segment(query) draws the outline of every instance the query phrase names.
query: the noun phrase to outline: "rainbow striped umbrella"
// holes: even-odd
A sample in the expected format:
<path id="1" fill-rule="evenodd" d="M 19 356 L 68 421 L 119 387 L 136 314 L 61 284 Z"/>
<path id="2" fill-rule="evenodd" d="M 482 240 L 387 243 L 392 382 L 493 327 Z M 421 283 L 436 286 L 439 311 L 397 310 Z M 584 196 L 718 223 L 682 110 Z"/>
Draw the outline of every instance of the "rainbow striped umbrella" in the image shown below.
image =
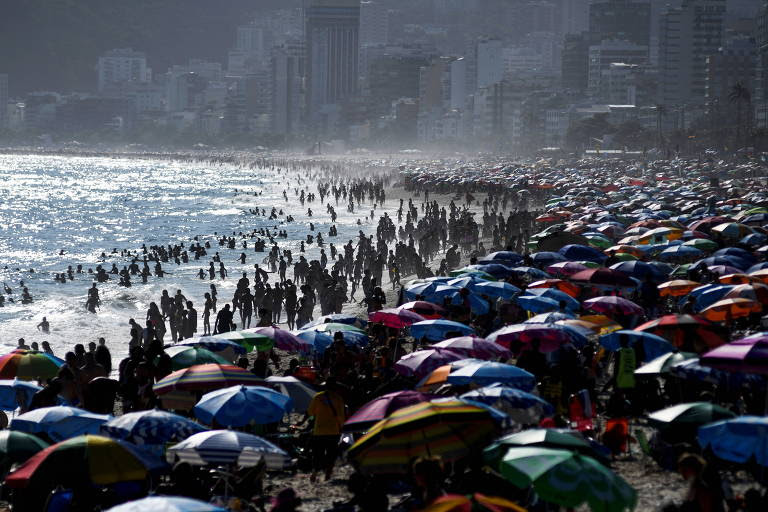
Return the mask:
<path id="1" fill-rule="evenodd" d="M 375 425 L 349 449 L 348 455 L 362 472 L 380 474 L 407 473 L 414 458 L 422 456 L 439 456 L 446 462 L 454 462 L 476 452 L 491 439 L 497 430 L 496 424 L 488 410 L 456 400 L 436 402 L 426 402 L 399 409 Z"/>
<path id="2" fill-rule="evenodd" d="M 255 385 L 263 381 L 260 378 L 248 371 L 237 366 L 212 363 L 192 366 L 174 372 L 157 382 L 153 387 L 155 394 L 162 395 L 172 391 L 190 391 L 219 389 L 236 385 Z"/>
<path id="3" fill-rule="evenodd" d="M 243 346 L 250 352 L 255 348 L 259 351 L 267 351 L 272 349 L 275 343 L 273 339 L 266 335 L 253 329 L 241 330 L 221 333 L 206 337 L 206 340 L 223 340 L 235 342 Z"/>
<path id="4" fill-rule="evenodd" d="M 0 379 L 11 379 L 16 378 L 24 380 L 31 380 L 51 378 L 56 376 L 64 361 L 52 355 L 42 352 L 27 350 L 16 350 L 10 353 L 0 356 Z"/>

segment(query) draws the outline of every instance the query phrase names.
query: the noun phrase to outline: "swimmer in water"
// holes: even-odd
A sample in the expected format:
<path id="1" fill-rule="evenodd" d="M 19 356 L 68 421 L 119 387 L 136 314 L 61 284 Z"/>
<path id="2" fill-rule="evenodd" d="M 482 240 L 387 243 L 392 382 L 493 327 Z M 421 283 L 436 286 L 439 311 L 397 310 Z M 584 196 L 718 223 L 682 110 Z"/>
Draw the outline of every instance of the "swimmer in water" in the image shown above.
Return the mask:
<path id="1" fill-rule="evenodd" d="M 42 320 L 37 326 L 38 331 L 40 331 L 45 334 L 49 334 L 50 332 L 50 325 L 46 317 L 43 317 Z"/>

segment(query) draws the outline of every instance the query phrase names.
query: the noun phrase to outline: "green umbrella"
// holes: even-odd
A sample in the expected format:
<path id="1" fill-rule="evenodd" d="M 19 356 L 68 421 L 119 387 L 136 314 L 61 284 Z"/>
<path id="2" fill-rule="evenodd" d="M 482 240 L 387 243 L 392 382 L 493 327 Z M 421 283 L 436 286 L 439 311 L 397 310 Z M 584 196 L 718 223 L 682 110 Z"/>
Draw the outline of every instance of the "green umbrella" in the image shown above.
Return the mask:
<path id="1" fill-rule="evenodd" d="M 655 375 L 666 374 L 671 367 L 675 364 L 690 359 L 694 359 L 698 357 L 698 354 L 687 352 L 671 352 L 662 355 L 643 365 L 634 372 L 637 375 Z"/>
<path id="2" fill-rule="evenodd" d="M 579 451 L 586 454 L 591 454 L 592 450 L 590 444 L 581 434 L 576 431 L 561 429 L 535 428 L 503 436 L 484 449 L 484 460 L 495 469 L 511 447 L 530 447 L 535 446 Z"/>
<path id="3" fill-rule="evenodd" d="M 242 330 L 240 331 L 232 331 L 213 335 L 212 338 L 223 339 L 238 343 L 244 346 L 249 352 L 256 348 L 260 351 L 270 351 L 274 346 L 274 340 L 263 334 L 246 330 Z"/>
<path id="4" fill-rule="evenodd" d="M 691 264 L 684 264 L 674 268 L 673 272 L 670 275 L 670 279 L 679 277 L 683 278 L 687 277 L 688 273 L 688 269 L 690 268 Z"/>
<path id="5" fill-rule="evenodd" d="M 173 346 L 165 350 L 171 360 L 172 370 L 177 370 L 200 364 L 213 363 L 228 365 L 232 362 L 221 356 L 201 347 L 193 346 Z"/>
<path id="6" fill-rule="evenodd" d="M 24 462 L 32 456 L 41 451 L 50 445 L 46 442 L 31 434 L 18 431 L 4 430 L 0 432 L 0 458 L 3 462 L 20 463 Z"/>
<path id="7" fill-rule="evenodd" d="M 637 260 L 638 258 L 632 254 L 628 253 L 620 252 L 621 253 L 616 253 L 614 256 L 617 260 L 622 261 L 630 261 Z"/>
<path id="8" fill-rule="evenodd" d="M 687 246 L 691 246 L 695 248 L 699 249 L 703 251 L 709 251 L 716 250 L 719 246 L 719 244 L 709 239 L 701 238 L 696 238 L 684 242 L 683 245 Z"/>
<path id="9" fill-rule="evenodd" d="M 588 268 L 600 268 L 601 266 L 600 264 L 596 263 L 597 262 L 582 260 L 584 261 L 576 261 L 576 263 L 583 265 Z"/>
<path id="10" fill-rule="evenodd" d="M 594 459 L 572 451 L 533 447 L 510 448 L 500 463 L 499 472 L 514 485 L 520 488 L 532 486 L 534 490 L 543 500 L 569 508 L 575 508 L 586 502 L 593 512 L 621 512 L 634 509 L 637 501 L 636 491 L 620 477 Z"/>
<path id="11" fill-rule="evenodd" d="M 720 406 L 707 402 L 692 402 L 680 404 L 665 408 L 648 415 L 651 424 L 660 428 L 665 428 L 679 426 L 692 426 L 701 425 L 725 419 L 734 418 L 736 415 L 730 411 Z"/>

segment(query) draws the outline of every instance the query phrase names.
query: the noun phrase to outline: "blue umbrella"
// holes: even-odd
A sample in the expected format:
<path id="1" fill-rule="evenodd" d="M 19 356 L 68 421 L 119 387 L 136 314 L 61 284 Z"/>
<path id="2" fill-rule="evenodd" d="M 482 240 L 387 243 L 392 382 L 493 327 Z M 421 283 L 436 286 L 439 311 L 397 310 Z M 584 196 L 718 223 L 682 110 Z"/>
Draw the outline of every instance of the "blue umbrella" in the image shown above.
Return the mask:
<path id="1" fill-rule="evenodd" d="M 730 257 L 734 257 L 743 260 L 752 264 L 756 263 L 755 257 L 748 251 L 744 249 L 737 247 L 727 247 L 718 250 L 712 254 L 715 257 L 721 256 Z"/>
<path id="2" fill-rule="evenodd" d="M 453 304 L 461 304 L 463 299 L 460 294 L 461 288 L 455 286 L 443 285 L 438 285 L 431 294 L 425 295 L 427 300 L 436 304 L 443 304 L 445 298 L 449 298 Z M 467 297 L 469 301 L 470 308 L 473 313 L 481 315 L 487 313 L 490 309 L 488 302 L 470 291 Z"/>
<path id="3" fill-rule="evenodd" d="M 522 266 L 520 267 L 515 267 L 511 270 L 512 274 L 521 277 L 526 277 L 542 279 L 547 279 L 551 277 L 549 274 L 537 268 L 531 267 Z"/>
<path id="4" fill-rule="evenodd" d="M 205 502 L 183 497 L 169 496 L 150 496 L 145 498 L 120 504 L 107 510 L 107 512 L 145 512 L 149 511 L 156 512 L 226 512 L 226 509 Z"/>
<path id="5" fill-rule="evenodd" d="M 557 252 L 545 251 L 541 251 L 543 252 L 538 252 L 531 255 L 531 258 L 535 264 L 544 267 L 551 265 L 555 263 L 567 261 L 567 258 L 561 254 Z"/>
<path id="6" fill-rule="evenodd" d="M 722 265 L 734 267 L 744 271 L 754 263 L 735 256 L 729 255 L 723 255 L 721 256 L 713 256 L 696 261 L 692 267 L 693 268 L 699 268 L 704 265 L 708 267 Z"/>
<path id="7" fill-rule="evenodd" d="M 459 288 L 466 287 L 472 289 L 472 287 L 478 284 L 492 282 L 472 275 L 464 275 L 466 276 L 457 277 L 449 280 L 444 284 L 451 286 Z"/>
<path id="8" fill-rule="evenodd" d="M 306 329 L 325 323 L 340 323 L 354 326 L 360 328 L 365 328 L 367 325 L 367 320 L 351 314 L 339 313 L 341 314 L 331 314 L 322 316 L 309 323 L 302 327 Z"/>
<path id="9" fill-rule="evenodd" d="M 10 429 L 35 434 L 45 434 L 51 439 L 57 442 L 84 434 L 99 434 L 101 425 L 112 419 L 112 415 L 102 414 L 95 414 L 78 408 L 66 406 L 52 406 L 33 410 L 20 415 L 10 421 Z"/>
<path id="10" fill-rule="evenodd" d="M 513 274 L 512 267 L 496 263 L 491 264 L 471 265 L 466 268 L 473 268 L 487 273 L 497 278 L 504 278 L 508 277 Z"/>
<path id="11" fill-rule="evenodd" d="M 480 386 L 487 386 L 495 383 L 499 383 L 515 387 L 524 391 L 529 391 L 533 390 L 536 384 L 536 377 L 524 370 L 515 366 L 502 363 L 490 362 L 483 362 L 465 366 L 449 374 L 447 378 L 448 383 L 456 385 L 467 385 L 474 384 Z"/>
<path id="12" fill-rule="evenodd" d="M 247 350 L 244 346 L 236 342 L 229 340 L 211 337 L 212 336 L 203 336 L 194 341 L 183 343 L 180 345 L 187 346 L 198 346 L 215 353 L 222 352 L 230 349 L 237 354 L 246 354 Z"/>
<path id="13" fill-rule="evenodd" d="M 523 295 L 516 298 L 516 301 L 519 306 L 525 310 L 534 313 L 543 313 L 555 311 L 559 309 L 559 302 L 551 298 L 529 295 Z"/>
<path id="14" fill-rule="evenodd" d="M 309 329 L 310 330 L 305 330 L 295 331 L 294 334 L 299 338 L 313 345 L 315 353 L 321 356 L 327 348 L 333 343 L 333 336 L 327 332 L 322 332 Z"/>
<path id="15" fill-rule="evenodd" d="M 768 240 L 768 236 L 761 233 L 753 233 L 742 238 L 738 243 L 741 245 L 752 247 L 758 247 L 764 245 Z"/>
<path id="16" fill-rule="evenodd" d="M 768 224 L 768 213 L 757 213 L 748 216 L 740 221 L 744 224 Z"/>
<path id="17" fill-rule="evenodd" d="M 746 272 L 749 273 L 755 272 L 759 270 L 762 270 L 768 268 L 768 262 L 762 262 L 756 264 L 749 268 Z"/>
<path id="18" fill-rule="evenodd" d="M 431 341 L 441 341 L 453 337 L 457 337 L 466 335 L 475 334 L 475 330 L 467 325 L 458 322 L 441 319 L 436 320 L 427 320 L 415 323 L 410 326 L 410 331 L 412 336 L 417 339 L 425 338 Z"/>
<path id="19" fill-rule="evenodd" d="M 460 395 L 460 398 L 483 403 L 493 407 L 505 413 L 514 421 L 524 424 L 537 424 L 541 418 L 552 416 L 554 412 L 554 407 L 540 397 L 518 389 L 500 384 L 491 385 L 476 389 Z"/>
<path id="20" fill-rule="evenodd" d="M 7 411 L 14 411 L 23 405 L 25 408 L 29 406 L 34 395 L 38 391 L 43 388 L 30 382 L 16 379 L 9 379 L 7 380 L 0 380 L 0 409 Z"/>
<path id="21" fill-rule="evenodd" d="M 523 256 L 518 253 L 510 251 L 499 251 L 488 254 L 480 261 L 497 261 L 504 264 L 508 262 L 516 264 L 523 260 Z"/>
<path id="22" fill-rule="evenodd" d="M 673 364 L 669 369 L 669 374 L 682 379 L 706 382 L 717 385 L 733 387 L 747 386 L 757 389 L 764 390 L 767 381 L 765 376 L 761 375 L 738 372 L 731 372 L 701 365 L 698 359 L 690 359 Z"/>
<path id="23" fill-rule="evenodd" d="M 656 267 L 647 263 L 637 260 L 630 261 L 624 261 L 610 266 L 610 269 L 617 270 L 637 279 L 644 280 L 648 277 L 654 280 L 663 281 L 668 276 Z"/>
<path id="24" fill-rule="evenodd" d="M 558 303 L 565 303 L 565 307 L 566 309 L 575 311 L 580 309 L 580 303 L 571 296 L 562 291 L 555 288 L 529 288 L 525 290 L 524 295 L 550 298 Z"/>
<path id="25" fill-rule="evenodd" d="M 663 261 L 673 261 L 689 259 L 700 257 L 704 252 L 692 246 L 681 245 L 677 245 L 664 249 L 657 257 Z"/>
<path id="26" fill-rule="evenodd" d="M 216 423 L 229 427 L 240 427 L 251 424 L 264 424 L 275 423 L 281 420 L 286 413 L 290 412 L 293 406 L 291 398 L 283 394 L 268 388 L 257 386 L 244 386 L 240 385 L 217 390 L 204 394 L 194 409 L 195 417 L 208 424 Z"/>
<path id="27" fill-rule="evenodd" d="M 664 354 L 676 351 L 676 347 L 664 338 L 647 332 L 628 330 L 618 330 L 600 337 L 600 344 L 609 351 L 616 351 L 621 348 L 620 341 L 622 337 L 626 338 L 629 346 L 633 346 L 637 343 L 642 343 L 644 353 L 645 357 L 644 361 L 650 361 Z"/>
<path id="28" fill-rule="evenodd" d="M 717 457 L 733 462 L 746 463 L 753 457 L 760 466 L 768 466 L 768 417 L 750 416 L 742 416 L 732 419 L 720 421 L 700 427 L 698 433 L 698 440 L 703 449 L 710 448 Z"/>
<path id="29" fill-rule="evenodd" d="M 116 417 L 101 425 L 101 432 L 113 438 L 126 440 L 138 445 L 149 444 L 163 444 L 173 441 L 180 441 L 196 433 L 206 430 L 202 425 L 188 418 L 162 410 L 155 409 L 129 413 Z"/>
<path id="30" fill-rule="evenodd" d="M 730 291 L 736 286 L 732 285 L 707 285 L 711 287 L 695 295 L 696 299 L 694 310 L 698 312 L 720 300 Z M 692 291 L 689 295 L 697 291 L 699 288 Z"/>
<path id="31" fill-rule="evenodd" d="M 509 299 L 520 293 L 522 291 L 517 287 L 508 283 L 499 281 L 495 282 L 485 281 L 487 282 L 480 282 L 470 286 L 471 290 L 478 294 L 487 296 L 493 298 Z"/>
<path id="32" fill-rule="evenodd" d="M 607 258 L 606 254 L 599 250 L 589 246 L 574 244 L 566 245 L 560 248 L 558 252 L 568 260 L 573 261 L 591 261 L 599 264 L 603 264 Z"/>

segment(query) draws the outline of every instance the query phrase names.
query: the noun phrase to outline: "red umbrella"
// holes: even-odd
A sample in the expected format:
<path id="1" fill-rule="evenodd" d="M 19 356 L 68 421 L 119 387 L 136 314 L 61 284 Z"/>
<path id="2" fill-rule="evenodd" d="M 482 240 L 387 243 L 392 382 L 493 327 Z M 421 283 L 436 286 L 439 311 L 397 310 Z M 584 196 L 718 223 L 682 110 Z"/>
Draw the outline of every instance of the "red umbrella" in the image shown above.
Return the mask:
<path id="1" fill-rule="evenodd" d="M 387 417 L 392 413 L 399 409 L 418 403 L 429 401 L 438 396 L 411 390 L 405 390 L 386 394 L 371 401 L 365 404 L 346 421 L 343 428 L 345 432 L 360 432 L 365 431 L 379 421 Z"/>
<path id="2" fill-rule="evenodd" d="M 530 283 L 527 288 L 555 288 L 575 298 L 580 294 L 580 289 L 577 285 L 561 279 L 546 279 Z"/>
<path id="3" fill-rule="evenodd" d="M 452 351 L 448 350 L 432 348 L 434 349 L 422 350 L 410 353 L 403 357 L 395 363 L 394 369 L 402 375 L 420 378 L 426 375 L 439 367 L 454 361 L 464 359 L 463 356 Z"/>
<path id="4" fill-rule="evenodd" d="M 663 316 L 645 323 L 635 328 L 636 331 L 644 331 L 663 337 L 679 348 L 694 348 L 698 353 L 721 345 L 726 342 L 722 331 L 718 326 L 699 316 L 693 315 L 673 315 Z"/>
<path id="5" fill-rule="evenodd" d="M 624 315 L 636 315 L 640 316 L 644 314 L 644 309 L 635 303 L 627 299 L 617 296 L 602 296 L 590 299 L 583 302 L 583 308 L 609 315 L 618 313 Z"/>
<path id="6" fill-rule="evenodd" d="M 571 276 L 571 280 L 579 282 L 583 282 L 596 285 L 619 287 L 636 287 L 636 282 L 629 277 L 624 273 L 619 271 L 607 268 L 595 268 L 581 271 Z"/>
<path id="7" fill-rule="evenodd" d="M 444 317 L 447 312 L 444 307 L 425 301 L 412 301 L 401 305 L 395 309 L 410 311 L 422 316 L 425 319 L 439 319 Z"/>
<path id="8" fill-rule="evenodd" d="M 421 315 L 411 311 L 397 308 L 391 308 L 373 312 L 369 314 L 369 321 L 373 323 L 380 323 L 395 329 L 401 329 L 414 323 L 426 320 L 426 318 Z"/>
<path id="9" fill-rule="evenodd" d="M 708 217 L 694 222 L 689 224 L 688 228 L 692 231 L 701 231 L 708 234 L 711 228 L 721 224 L 735 221 L 732 218 L 724 216 L 715 216 L 713 217 Z"/>

